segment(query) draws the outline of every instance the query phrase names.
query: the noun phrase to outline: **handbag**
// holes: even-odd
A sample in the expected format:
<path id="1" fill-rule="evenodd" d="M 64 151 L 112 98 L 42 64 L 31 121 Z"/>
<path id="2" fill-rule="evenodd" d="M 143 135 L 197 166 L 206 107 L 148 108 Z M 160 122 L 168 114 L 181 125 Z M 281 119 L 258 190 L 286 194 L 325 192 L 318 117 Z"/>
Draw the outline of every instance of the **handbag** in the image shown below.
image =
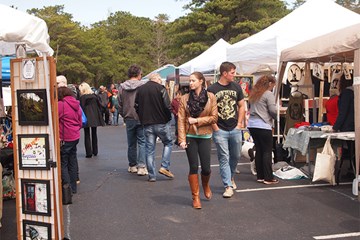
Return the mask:
<path id="1" fill-rule="evenodd" d="M 112 113 L 116 112 L 115 111 L 115 106 L 111 106 L 113 107 L 110 109 L 111 114 Z"/>
<path id="2" fill-rule="evenodd" d="M 312 180 L 313 182 L 321 180 L 326 181 L 333 185 L 335 185 L 335 166 L 336 156 L 331 146 L 330 140 L 329 136 L 326 141 L 322 152 L 321 153 L 317 153 L 313 178 Z"/>
<path id="3" fill-rule="evenodd" d="M 82 108 L 80 107 L 82 114 L 82 127 L 84 128 L 87 124 L 87 118 Z"/>

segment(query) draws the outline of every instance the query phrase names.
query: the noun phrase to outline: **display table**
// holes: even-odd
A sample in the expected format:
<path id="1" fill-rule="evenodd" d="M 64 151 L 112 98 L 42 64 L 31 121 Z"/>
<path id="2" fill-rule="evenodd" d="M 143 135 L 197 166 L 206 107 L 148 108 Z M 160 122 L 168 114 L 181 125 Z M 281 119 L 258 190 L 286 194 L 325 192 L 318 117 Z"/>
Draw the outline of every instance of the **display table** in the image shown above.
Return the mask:
<path id="1" fill-rule="evenodd" d="M 309 176 L 310 180 L 312 178 L 312 174 L 310 160 L 310 149 L 312 148 L 316 149 L 324 146 L 326 139 L 330 136 L 333 148 L 337 147 L 342 146 L 343 141 L 351 141 L 355 142 L 355 132 L 337 132 L 337 133 L 318 131 L 313 131 L 302 129 L 290 128 L 284 142 L 283 147 L 284 149 L 288 149 L 291 155 L 291 160 L 294 164 L 294 150 L 298 150 L 301 154 L 306 156 L 306 163 L 308 166 Z M 340 170 L 337 173 L 337 183 L 339 183 L 339 176 Z M 342 164 L 343 159 L 341 158 L 340 169 Z M 353 163 L 351 162 L 352 166 L 355 171 Z M 354 149 L 350 149 L 351 154 Z M 339 160 L 338 155 L 336 160 Z"/>

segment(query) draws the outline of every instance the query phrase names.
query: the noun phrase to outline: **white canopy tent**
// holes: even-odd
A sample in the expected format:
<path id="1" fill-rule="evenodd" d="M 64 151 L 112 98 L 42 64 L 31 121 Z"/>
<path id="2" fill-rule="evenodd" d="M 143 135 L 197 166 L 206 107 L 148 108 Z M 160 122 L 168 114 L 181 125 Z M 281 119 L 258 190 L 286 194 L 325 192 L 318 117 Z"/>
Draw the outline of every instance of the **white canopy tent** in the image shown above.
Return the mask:
<path id="1" fill-rule="evenodd" d="M 178 67 L 180 70 L 180 74 L 189 74 L 192 72 L 197 71 L 204 72 L 213 71 L 224 61 L 226 61 L 226 48 L 230 46 L 230 44 L 221 38 L 214 44 L 209 48 L 201 54 L 193 59 L 183 64 Z"/>
<path id="2" fill-rule="evenodd" d="M 243 74 L 251 74 L 255 72 L 268 71 L 276 72 L 278 68 L 278 64 L 281 51 L 305 41 L 322 35 L 351 25 L 356 23 L 360 23 L 360 15 L 345 8 L 335 3 L 334 0 L 307 0 L 304 4 L 277 22 L 260 32 L 239 42 L 234 44 L 227 48 L 227 60 L 234 63 L 237 67 L 237 71 Z"/>
<path id="3" fill-rule="evenodd" d="M 354 92 L 355 100 L 354 98 L 355 118 L 355 145 L 356 167 L 356 177 L 354 180 L 354 189 L 358 190 L 360 159 L 360 82 L 360 24 L 358 23 L 349 27 L 339 30 L 330 33 L 302 43 L 294 47 L 283 50 L 281 53 L 279 68 L 279 74 L 278 78 L 281 79 L 285 72 L 286 66 L 288 62 L 313 62 L 317 63 L 342 62 L 354 62 Z M 277 91 L 280 89 L 281 81 L 278 81 Z"/>
<path id="4" fill-rule="evenodd" d="M 34 49 L 40 53 L 52 56 L 54 52 L 52 48 L 49 45 L 50 38 L 48 33 L 48 29 L 45 21 L 37 17 L 30 15 L 26 13 L 7 6 L 0 3 L 0 55 L 8 55 L 16 53 L 14 48 L 13 53 L 9 47 L 9 43 L 5 44 L 1 44 L 1 41 L 5 42 L 18 43 L 25 43 L 29 47 Z"/>

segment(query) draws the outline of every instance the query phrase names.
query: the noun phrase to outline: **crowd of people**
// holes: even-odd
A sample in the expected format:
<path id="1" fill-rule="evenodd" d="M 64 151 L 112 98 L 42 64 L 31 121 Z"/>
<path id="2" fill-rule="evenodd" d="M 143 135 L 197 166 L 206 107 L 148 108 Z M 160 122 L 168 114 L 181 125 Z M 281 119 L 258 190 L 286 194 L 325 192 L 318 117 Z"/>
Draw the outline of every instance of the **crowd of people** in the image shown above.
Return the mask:
<path id="1" fill-rule="evenodd" d="M 77 183 L 80 183 L 76 152 L 80 136 L 80 129 L 84 128 L 84 139 L 86 158 L 98 155 L 97 126 L 118 125 L 119 115 L 122 117 L 126 128 L 128 172 L 143 176 L 148 175 L 148 182 L 156 182 L 158 173 L 170 179 L 174 179 L 174 174 L 170 171 L 172 147 L 175 144 L 185 150 L 189 165 L 188 180 L 193 201 L 192 206 L 196 209 L 201 209 L 200 194 L 200 181 L 206 198 L 211 200 L 212 194 L 209 182 L 211 174 L 211 147 L 212 139 L 216 146 L 221 178 L 224 190 L 223 198 L 231 198 L 237 187 L 234 178 L 241 155 L 242 137 L 242 131 L 246 126 L 250 132 L 256 147 L 255 162 L 257 173 L 257 182 L 265 184 L 278 184 L 278 180 L 274 178 L 272 167 L 272 135 L 273 121 L 276 117 L 276 112 L 275 98 L 272 92 L 276 82 L 275 78 L 270 75 L 262 75 L 253 87 L 248 99 L 249 107 L 249 118 L 245 127 L 245 103 L 242 89 L 234 80 L 236 69 L 235 64 L 228 62 L 223 62 L 220 67 L 220 79 L 208 87 L 204 75 L 200 72 L 193 72 L 189 77 L 189 92 L 183 95 L 181 91 L 176 92 L 174 98 L 171 102 L 167 90 L 162 84 L 161 76 L 157 73 L 150 74 L 149 81 L 142 81 L 142 69 L 137 65 L 131 65 L 128 70 L 128 79 L 116 87 L 112 83 L 108 88 L 101 86 L 96 94 L 86 82 L 80 84 L 78 90 L 67 85 L 65 76 L 58 76 L 60 137 L 63 143 L 61 147 L 62 181 L 64 197 L 70 196 L 70 200 L 63 203 L 71 203 L 71 194 L 77 193 Z M 344 84 L 340 86 L 340 96 L 336 98 L 336 105 L 339 105 L 338 116 L 329 116 L 333 123 L 335 131 L 354 131 L 354 124 L 346 116 L 353 116 L 351 101 L 353 97 L 352 88 Z M 158 172 L 155 162 L 155 150 L 157 139 L 162 142 L 163 148 L 160 166 Z M 173 115 L 175 119 L 175 140 L 172 136 L 170 123 Z M 81 116 L 83 110 L 87 118 L 87 123 L 83 127 Z"/>

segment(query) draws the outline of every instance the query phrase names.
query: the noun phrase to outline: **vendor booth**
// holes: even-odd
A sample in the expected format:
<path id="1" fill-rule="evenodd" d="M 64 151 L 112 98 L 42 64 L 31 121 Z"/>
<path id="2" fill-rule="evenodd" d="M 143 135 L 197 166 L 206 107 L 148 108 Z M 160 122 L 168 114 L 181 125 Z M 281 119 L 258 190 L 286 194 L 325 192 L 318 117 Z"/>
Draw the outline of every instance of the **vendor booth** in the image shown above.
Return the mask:
<path id="1" fill-rule="evenodd" d="M 356 23 L 360 23 L 360 15 L 339 5 L 332 0 L 307 0 L 306 2 L 283 18 L 265 29 L 251 36 L 232 45 L 227 48 L 227 60 L 234 63 L 237 67 L 237 71 L 241 74 L 252 74 L 255 72 L 269 72 L 276 73 L 278 69 L 278 64 L 281 51 L 285 49 L 296 45 L 305 41 L 322 35 L 351 25 Z"/>
<path id="2" fill-rule="evenodd" d="M 18 58 L 10 60 L 12 112 L 11 110 L 12 138 L 11 142 L 14 158 L 14 166 L 16 190 L 17 232 L 17 239 L 63 239 L 64 235 L 63 228 L 61 194 L 61 180 L 59 135 L 56 86 L 56 66 L 55 61 L 52 57 L 53 51 L 49 44 L 49 36 L 46 22 L 34 16 L 0 4 L 0 44 L 1 54 L 7 51 L 6 55 L 14 54 Z M 39 57 L 26 57 L 28 48 L 34 49 Z"/>
<path id="3" fill-rule="evenodd" d="M 355 101 L 354 99 L 355 117 L 355 133 L 352 138 L 355 143 L 355 178 L 353 184 L 353 192 L 358 195 L 359 172 L 360 150 L 360 105 L 359 107 L 360 98 L 360 23 L 348 27 L 304 42 L 291 48 L 286 49 L 281 52 L 279 67 L 279 72 L 278 79 L 281 79 L 286 72 L 286 67 L 289 62 L 304 62 L 305 64 L 316 63 L 324 64 L 329 63 L 340 63 L 344 65 L 344 63 L 353 63 L 353 74 L 354 84 L 353 82 Z M 278 81 L 277 96 L 279 95 L 279 92 L 281 81 Z"/>

